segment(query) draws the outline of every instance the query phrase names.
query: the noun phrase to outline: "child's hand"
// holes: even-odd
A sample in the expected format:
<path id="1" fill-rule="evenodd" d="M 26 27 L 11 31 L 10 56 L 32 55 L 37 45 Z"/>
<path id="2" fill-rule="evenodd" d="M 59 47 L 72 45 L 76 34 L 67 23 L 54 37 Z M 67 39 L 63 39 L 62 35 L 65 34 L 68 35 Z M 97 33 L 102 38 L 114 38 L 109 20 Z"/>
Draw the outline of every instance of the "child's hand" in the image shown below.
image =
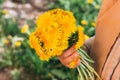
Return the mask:
<path id="1" fill-rule="evenodd" d="M 60 62 L 64 65 L 69 68 L 71 68 L 71 67 L 70 63 L 76 59 L 78 61 L 75 61 L 75 64 L 76 65 L 72 66 L 72 68 L 76 68 L 80 63 L 80 60 L 78 52 L 75 50 L 75 46 L 73 45 L 72 47 L 67 50 L 61 55 L 59 57 Z"/>
<path id="2" fill-rule="evenodd" d="M 80 63 L 80 57 L 76 50 L 75 49 L 75 45 L 72 46 L 72 47 L 67 50 L 61 55 L 58 57 L 61 63 L 66 66 L 66 67 L 71 68 L 71 66 L 70 63 L 75 60 L 76 60 L 75 63 L 75 64 L 72 68 L 76 68 Z M 86 46 L 85 51 L 89 54 L 92 52 L 91 49 L 94 39 L 94 37 L 91 38 L 87 40 L 86 39 L 85 46 Z"/>

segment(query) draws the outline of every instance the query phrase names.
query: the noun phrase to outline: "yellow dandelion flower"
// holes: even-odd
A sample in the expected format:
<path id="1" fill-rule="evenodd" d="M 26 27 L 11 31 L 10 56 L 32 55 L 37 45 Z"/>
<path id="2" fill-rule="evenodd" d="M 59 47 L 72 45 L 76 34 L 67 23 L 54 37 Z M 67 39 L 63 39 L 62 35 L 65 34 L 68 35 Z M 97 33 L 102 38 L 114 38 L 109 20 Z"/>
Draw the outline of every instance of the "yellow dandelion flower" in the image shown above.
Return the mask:
<path id="1" fill-rule="evenodd" d="M 16 41 L 15 43 L 15 47 L 17 47 L 21 46 L 21 41 Z"/>
<path id="2" fill-rule="evenodd" d="M 90 24 L 94 27 L 96 27 L 96 23 L 94 22 L 93 22 Z"/>
<path id="3" fill-rule="evenodd" d="M 23 25 L 21 29 L 21 33 L 26 33 L 28 31 L 29 27 L 26 23 L 25 25 Z"/>
<path id="4" fill-rule="evenodd" d="M 87 0 L 88 4 L 92 4 L 94 1 L 95 0 Z"/>
<path id="5" fill-rule="evenodd" d="M 30 37 L 29 41 L 30 39 L 30 46 L 35 49 L 39 49 L 38 48 L 40 49 L 40 47 L 41 43 L 39 42 L 38 41 L 37 36 L 36 38 L 35 33 L 34 31 L 33 33 L 31 33 Z M 40 45 L 39 46 L 39 44 L 40 44 Z"/>
<path id="6" fill-rule="evenodd" d="M 61 55 L 64 50 L 68 48 L 68 41 L 67 41 L 69 37 L 70 37 L 72 33 L 74 33 L 77 29 L 75 23 L 76 25 L 76 21 L 72 13 L 68 11 L 65 11 L 61 9 L 54 9 L 49 11 L 48 11 L 39 16 L 38 17 L 36 21 L 37 28 L 35 32 L 31 34 L 30 39 L 30 43 L 31 47 L 35 49 L 37 54 L 39 55 L 41 60 L 49 60 L 49 58 L 56 56 Z"/>
<path id="7" fill-rule="evenodd" d="M 5 10 L 5 9 L 1 12 L 5 15 L 8 14 L 8 10 Z"/>
<path id="8" fill-rule="evenodd" d="M 6 38 L 4 41 L 5 44 L 8 44 L 9 42 L 8 38 L 7 40 Z"/>
<path id="9" fill-rule="evenodd" d="M 85 39 L 84 32 L 84 28 L 82 27 L 78 27 L 78 41 L 75 46 L 76 48 L 77 49 L 81 47 L 82 46 L 83 46 Z"/>
<path id="10" fill-rule="evenodd" d="M 48 61 L 49 57 L 50 56 L 44 55 L 46 54 L 42 51 L 44 51 L 42 47 L 41 46 L 43 45 L 41 41 L 40 43 L 39 37 L 38 39 L 36 35 L 35 36 L 36 33 L 34 31 L 32 34 L 31 32 L 30 39 L 30 45 L 34 50 L 35 48 L 36 53 L 37 53 L 41 60 L 45 60 Z"/>
<path id="11" fill-rule="evenodd" d="M 81 20 L 81 24 L 83 25 L 87 25 L 89 23 L 85 20 Z"/>
<path id="12" fill-rule="evenodd" d="M 41 60 L 47 60 L 47 61 L 51 58 L 55 56 L 61 55 L 65 49 L 67 49 L 69 45 L 68 42 L 68 40 L 71 35 L 72 34 L 76 32 L 77 31 L 76 22 L 76 21 L 72 13 L 68 11 L 65 11 L 61 9 L 54 9 L 49 11 L 48 11 L 44 13 L 39 16 L 38 17 L 36 21 L 37 28 L 36 29 L 30 36 L 30 44 L 33 49 L 35 49 L 36 52 L 39 56 Z M 79 46 L 81 46 L 80 44 Z"/>

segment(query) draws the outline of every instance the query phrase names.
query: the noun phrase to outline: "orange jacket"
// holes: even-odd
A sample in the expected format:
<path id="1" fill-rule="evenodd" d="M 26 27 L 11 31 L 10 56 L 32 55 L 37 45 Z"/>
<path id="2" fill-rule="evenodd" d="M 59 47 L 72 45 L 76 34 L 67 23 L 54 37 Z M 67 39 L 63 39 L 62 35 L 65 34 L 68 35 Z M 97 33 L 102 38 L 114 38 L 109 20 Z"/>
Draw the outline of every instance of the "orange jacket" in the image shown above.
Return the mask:
<path id="1" fill-rule="evenodd" d="M 99 13 L 97 21 L 96 33 L 94 41 L 92 48 L 93 52 L 92 55 L 95 59 L 96 63 L 95 67 L 96 66 L 98 72 L 102 78 L 104 80 L 120 80 L 120 0 L 103 0 L 103 1 L 100 12 Z"/>

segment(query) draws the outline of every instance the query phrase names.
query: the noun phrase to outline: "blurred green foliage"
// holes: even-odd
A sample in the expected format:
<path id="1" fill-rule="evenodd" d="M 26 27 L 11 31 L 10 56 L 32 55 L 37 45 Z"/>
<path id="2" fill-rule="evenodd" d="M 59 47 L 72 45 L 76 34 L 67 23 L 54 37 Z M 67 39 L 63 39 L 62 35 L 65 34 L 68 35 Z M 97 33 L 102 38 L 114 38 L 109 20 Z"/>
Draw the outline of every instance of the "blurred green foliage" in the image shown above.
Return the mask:
<path id="1" fill-rule="evenodd" d="M 78 75 L 75 69 L 69 69 L 65 67 L 61 64 L 57 58 L 54 58 L 49 61 L 50 62 L 45 62 L 41 61 L 34 51 L 29 45 L 29 34 L 34 30 L 36 26 L 33 20 L 27 20 L 27 23 L 29 27 L 28 31 L 25 33 L 21 33 L 21 26 L 19 26 L 18 21 L 17 19 L 13 17 L 9 18 L 5 18 L 5 15 L 7 15 L 7 12 L 6 14 L 4 13 L 2 8 L 0 6 L 0 49 L 1 47 L 5 50 L 4 51 L 3 53 L 0 53 L 0 70 L 7 68 L 13 71 L 11 71 L 12 80 L 77 80 L 77 75 Z M 63 9 L 72 11 L 77 21 L 77 25 L 83 26 L 85 30 L 85 33 L 89 36 L 93 36 L 95 33 L 95 25 L 96 19 L 99 9 L 101 2 L 100 0 L 96 0 L 91 3 L 88 3 L 88 0 L 54 0 L 54 2 L 51 2 L 49 5 L 49 9 L 57 8 L 61 8 Z M 5 0 L 0 0 L 0 5 L 3 1 Z M 19 42 L 21 43 L 16 43 Z"/>
<path id="2" fill-rule="evenodd" d="M 3 16 L 0 20 L 0 23 L 3 23 L 0 25 L 5 27 L 1 27 L 4 29 L 2 30 L 4 34 L 2 35 L 8 36 L 6 35 L 11 34 L 13 36 L 17 35 L 15 34 L 20 34 L 20 30 L 18 29 L 18 25 L 16 21 L 15 22 L 15 18 L 11 18 L 5 19 Z"/>
<path id="3" fill-rule="evenodd" d="M 2 4 L 4 0 L 0 0 L 0 4 Z"/>

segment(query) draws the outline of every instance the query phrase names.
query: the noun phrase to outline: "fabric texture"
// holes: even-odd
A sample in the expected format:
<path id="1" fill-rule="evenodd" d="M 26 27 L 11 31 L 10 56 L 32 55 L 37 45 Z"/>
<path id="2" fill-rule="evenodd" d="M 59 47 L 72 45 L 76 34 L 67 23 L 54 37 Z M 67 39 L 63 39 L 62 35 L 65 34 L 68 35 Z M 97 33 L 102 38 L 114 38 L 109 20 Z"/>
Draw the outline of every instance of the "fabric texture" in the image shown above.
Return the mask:
<path id="1" fill-rule="evenodd" d="M 95 60 L 96 61 L 95 66 L 98 73 L 99 73 L 103 80 L 120 80 L 120 74 L 117 73 L 120 73 L 120 36 L 119 38 L 120 34 L 120 0 L 103 0 L 103 2 L 101 6 L 101 9 L 98 16 L 97 22 L 96 33 L 93 45 L 92 46 L 92 50 L 93 52 L 91 54 L 92 56 Z"/>

